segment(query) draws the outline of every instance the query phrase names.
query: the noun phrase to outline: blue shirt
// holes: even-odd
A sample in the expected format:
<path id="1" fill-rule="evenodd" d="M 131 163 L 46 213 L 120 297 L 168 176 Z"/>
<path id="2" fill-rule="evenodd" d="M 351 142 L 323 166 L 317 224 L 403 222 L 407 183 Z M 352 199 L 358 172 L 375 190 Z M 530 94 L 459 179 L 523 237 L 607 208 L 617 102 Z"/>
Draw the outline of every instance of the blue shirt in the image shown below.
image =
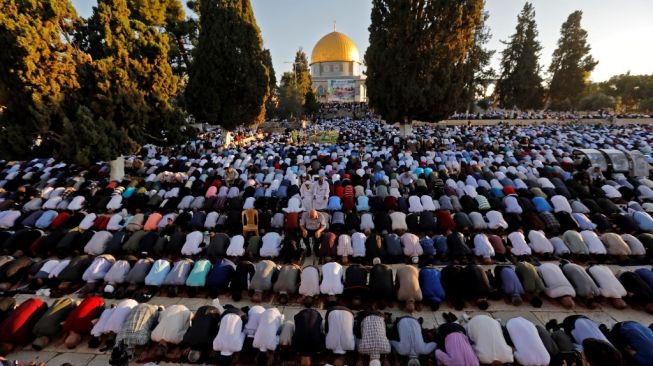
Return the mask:
<path id="1" fill-rule="evenodd" d="M 552 212 L 553 210 L 552 206 L 551 206 L 545 198 L 541 197 L 536 197 L 532 199 L 533 204 L 535 208 L 538 213 L 545 212 Z"/>
<path id="2" fill-rule="evenodd" d="M 512 267 L 505 267 L 500 270 L 501 286 L 502 292 L 509 296 L 519 296 L 524 294 L 524 290 L 522 285 L 515 271 Z"/>
<path id="3" fill-rule="evenodd" d="M 649 215 L 643 212 L 638 211 L 633 214 L 633 219 L 637 225 L 640 230 L 648 232 L 653 231 L 653 218 Z"/>
<path id="4" fill-rule="evenodd" d="M 51 210 L 49 210 L 42 214 L 36 222 L 35 226 L 40 229 L 44 229 L 49 227 L 55 218 L 58 214 L 57 211 Z"/>
<path id="5" fill-rule="evenodd" d="M 224 261 L 220 263 L 215 265 L 210 271 L 207 276 L 206 281 L 206 287 L 210 289 L 214 289 L 218 290 L 227 289 L 230 280 L 235 270 L 234 266 Z"/>
<path id="6" fill-rule="evenodd" d="M 627 343 L 630 346 L 634 349 L 636 353 L 633 357 L 633 359 L 638 366 L 653 366 L 653 332 L 651 329 L 633 321 L 627 321 L 621 324 L 619 333 Z"/>
<path id="7" fill-rule="evenodd" d="M 366 196 L 359 196 L 357 199 L 356 209 L 360 212 L 368 211 L 370 210 L 369 203 L 369 198 Z"/>
<path id="8" fill-rule="evenodd" d="M 444 289 L 441 284 L 441 274 L 440 270 L 433 268 L 427 268 L 422 269 L 419 274 L 419 281 L 422 292 L 423 298 L 429 301 L 438 303 L 442 302 L 445 297 L 445 293 Z"/>
<path id="9" fill-rule="evenodd" d="M 171 264 L 166 260 L 160 259 L 155 261 L 150 271 L 146 277 L 144 281 L 145 285 L 152 286 L 161 286 L 171 269 Z"/>
<path id="10" fill-rule="evenodd" d="M 328 201 L 327 208 L 330 211 L 338 211 L 342 209 L 342 205 L 340 197 L 336 196 L 331 196 Z"/>
<path id="11" fill-rule="evenodd" d="M 430 237 L 426 236 L 420 239 L 420 246 L 421 244 L 423 250 L 423 254 L 429 256 L 433 256 L 436 254 L 436 250 L 434 246 L 434 241 Z"/>
<path id="12" fill-rule="evenodd" d="M 436 252 L 446 254 L 448 250 L 447 242 L 447 238 L 446 237 L 442 235 L 437 235 L 439 236 L 434 237 L 434 244 Z"/>
<path id="13" fill-rule="evenodd" d="M 210 261 L 204 259 L 196 262 L 186 281 L 186 285 L 192 287 L 204 287 L 206 282 L 206 277 L 212 266 Z"/>
<path id="14" fill-rule="evenodd" d="M 643 268 L 641 268 L 634 271 L 637 273 L 646 283 L 649 287 L 653 288 L 653 271 L 649 269 Z"/>

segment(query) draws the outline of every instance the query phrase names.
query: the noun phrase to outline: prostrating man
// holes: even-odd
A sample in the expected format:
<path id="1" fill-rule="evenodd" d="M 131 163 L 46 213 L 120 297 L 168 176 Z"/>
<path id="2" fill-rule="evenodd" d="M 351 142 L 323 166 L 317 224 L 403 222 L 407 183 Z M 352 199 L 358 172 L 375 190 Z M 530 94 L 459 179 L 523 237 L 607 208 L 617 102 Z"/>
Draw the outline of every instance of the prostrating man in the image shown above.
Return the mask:
<path id="1" fill-rule="evenodd" d="M 518 317 L 507 320 L 506 324 L 506 328 L 515 350 L 514 355 L 515 360 L 521 365 L 544 366 L 548 366 L 551 360 L 550 356 L 540 337 L 534 324 L 522 317 Z"/>
<path id="2" fill-rule="evenodd" d="M 436 359 L 439 364 L 446 366 L 479 366 L 479 361 L 470 343 L 469 339 L 466 335 L 465 328 L 461 325 L 452 321 L 440 325 L 437 331 L 438 347 L 435 352 Z"/>
<path id="3" fill-rule="evenodd" d="M 71 349 L 77 346 L 85 335 L 90 334 L 96 320 L 101 314 L 103 312 L 105 303 L 103 298 L 94 296 L 84 299 L 75 309 L 71 311 L 63 326 L 63 330 L 65 339 L 64 343 L 67 348 Z"/>
<path id="4" fill-rule="evenodd" d="M 379 362 L 381 356 L 390 353 L 390 344 L 386 334 L 385 318 L 383 314 L 377 311 L 363 311 L 358 313 L 356 323 L 359 328 L 356 332 L 360 338 L 360 342 L 358 342 L 358 353 L 369 357 L 371 365 L 375 361 Z"/>
<path id="5" fill-rule="evenodd" d="M 501 326 L 498 321 L 486 315 L 476 315 L 466 325 L 467 333 L 471 341 L 476 354 L 479 360 L 483 364 L 496 364 L 512 363 L 514 359 L 511 347 L 507 344 L 503 334 Z"/>
<path id="6" fill-rule="evenodd" d="M 573 299 L 576 295 L 574 288 L 564 275 L 562 271 L 558 265 L 551 263 L 542 263 L 537 269 L 546 287 L 545 292 L 548 297 L 552 299 L 558 299 L 562 306 L 568 309 L 572 309 L 575 305 Z"/>
<path id="7" fill-rule="evenodd" d="M 419 366 L 418 358 L 423 355 L 429 354 L 433 353 L 436 347 L 436 343 L 426 343 L 423 338 L 421 325 L 417 319 L 409 316 L 397 318 L 394 325 L 397 333 L 398 339 L 397 341 L 393 340 L 390 341 L 392 347 L 398 354 L 409 358 L 409 365 Z"/>
<path id="8" fill-rule="evenodd" d="M 334 306 L 327 311 L 325 327 L 326 333 L 325 344 L 327 349 L 331 351 L 336 357 L 336 364 L 341 363 L 340 357 L 349 351 L 353 351 L 355 348 L 354 325 L 354 318 L 353 314 L 348 308 L 340 306 Z"/>
<path id="9" fill-rule="evenodd" d="M 322 323 L 323 319 L 321 315 L 317 310 L 307 307 L 294 316 L 295 331 L 293 335 L 292 342 L 293 348 L 301 356 L 301 366 L 308 366 L 312 364 L 312 358 L 325 347 L 325 338 L 324 329 Z"/>
<path id="10" fill-rule="evenodd" d="M 45 347 L 56 337 L 60 336 L 63 328 L 62 325 L 70 313 L 76 306 L 76 302 L 69 297 L 64 297 L 56 300 L 47 310 L 34 326 L 32 332 L 36 338 L 32 344 L 33 350 L 40 351 Z"/>
<path id="11" fill-rule="evenodd" d="M 24 346 L 30 342 L 33 336 L 32 331 L 33 327 L 46 312 L 48 307 L 46 303 L 36 298 L 30 298 L 22 303 L 12 311 L 8 315 L 0 324 L 0 355 L 5 355 L 9 353 L 16 347 Z"/>
<path id="12" fill-rule="evenodd" d="M 230 307 L 224 311 L 221 317 L 218 333 L 213 341 L 213 350 L 219 351 L 222 357 L 221 364 L 230 364 L 232 355 L 242 350 L 245 338 L 244 325 L 247 321 L 247 316 L 241 309 Z"/>
<path id="13" fill-rule="evenodd" d="M 127 347 L 143 346 L 149 342 L 152 329 L 157 321 L 159 313 L 159 308 L 153 305 L 147 304 L 139 304 L 130 311 L 122 327 L 118 333 L 116 340 L 116 344 L 120 345 L 123 341 Z"/>
<path id="14" fill-rule="evenodd" d="M 217 335 L 220 315 L 220 309 L 215 305 L 215 300 L 213 305 L 208 305 L 200 307 L 194 315 L 191 321 L 191 325 L 184 335 L 182 345 L 189 348 L 187 355 L 189 362 L 194 363 L 198 363 L 202 358 L 210 350 L 213 338 Z M 217 305 L 220 305 L 218 300 Z"/>
<path id="15" fill-rule="evenodd" d="M 122 328 L 129 314 L 139 303 L 132 299 L 125 299 L 116 305 L 103 311 L 100 318 L 91 331 L 92 338 L 89 341 L 89 347 L 94 348 L 98 347 L 104 343 L 108 348 L 112 348 L 115 343 L 115 338 Z"/>
<path id="16" fill-rule="evenodd" d="M 405 308 L 407 312 L 413 312 L 415 309 L 415 303 L 422 301 L 422 292 L 419 283 L 419 273 L 416 267 L 411 265 L 402 265 L 397 270 L 395 283 L 397 287 L 397 300 L 405 303 Z"/>
<path id="17" fill-rule="evenodd" d="M 154 354 L 159 359 L 166 356 L 171 359 L 179 359 L 179 352 L 169 352 L 170 345 L 180 345 L 187 330 L 190 326 L 190 322 L 192 317 L 192 312 L 186 306 L 177 304 L 168 307 L 163 310 L 160 315 L 160 321 L 153 330 L 151 334 L 152 341 L 156 343 Z"/>

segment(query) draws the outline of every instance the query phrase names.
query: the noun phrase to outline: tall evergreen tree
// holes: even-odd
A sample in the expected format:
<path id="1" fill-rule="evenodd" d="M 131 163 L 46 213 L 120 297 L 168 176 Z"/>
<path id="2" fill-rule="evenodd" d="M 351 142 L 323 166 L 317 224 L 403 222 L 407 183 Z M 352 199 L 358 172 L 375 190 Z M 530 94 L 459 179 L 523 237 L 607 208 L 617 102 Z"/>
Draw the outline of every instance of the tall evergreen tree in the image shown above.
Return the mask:
<path id="1" fill-rule="evenodd" d="M 463 110 L 473 105 L 477 99 L 485 97 L 486 92 L 489 85 L 496 76 L 496 72 L 490 65 L 491 59 L 496 51 L 486 48 L 491 38 L 491 34 L 489 29 L 486 24 L 489 17 L 489 12 L 484 11 L 480 22 L 477 26 L 474 32 L 474 45 L 468 55 L 465 71 L 466 76 L 464 89 L 465 91 L 465 96 L 460 107 Z"/>
<path id="2" fill-rule="evenodd" d="M 80 20 L 69 0 L 28 1 L 14 0 L 3 0 L 0 15 L 0 84 L 0 106 L 4 106 L 4 112 L 0 113 L 0 156 L 7 158 L 24 158 L 41 152 L 48 155 L 57 150 L 49 143 L 52 133 L 60 133 L 68 102 L 79 87 L 77 65 L 85 59 L 84 55 L 77 51 L 70 41 L 76 27 L 80 26 Z M 41 147 L 34 146 L 35 140 L 42 141 Z"/>
<path id="3" fill-rule="evenodd" d="M 542 47 L 537 39 L 538 33 L 535 17 L 535 11 L 533 5 L 527 2 L 518 16 L 518 20 L 515 33 L 511 36 L 510 41 L 503 43 L 507 45 L 502 54 L 500 78 L 497 83 L 496 91 L 500 105 L 505 108 L 538 109 L 543 106 L 544 90 L 542 83 L 541 70 L 539 59 Z"/>
<path id="4" fill-rule="evenodd" d="M 557 48 L 554 52 L 549 71 L 551 78 L 549 89 L 549 97 L 551 106 L 557 109 L 571 109 L 576 108 L 588 83 L 590 74 L 598 63 L 593 58 L 590 54 L 591 49 L 587 41 L 587 31 L 581 27 L 582 11 L 573 11 L 562 25 L 560 37 Z"/>
<path id="5" fill-rule="evenodd" d="M 189 71 L 189 82 L 185 92 L 185 98 L 188 109 L 197 121 L 218 124 L 227 129 L 232 129 L 240 125 L 250 125 L 262 121 L 265 115 L 265 103 L 269 94 L 269 71 L 265 65 L 265 59 L 260 31 L 256 23 L 251 5 L 249 0 L 201 0 L 200 5 L 200 30 L 198 44 L 194 51 L 193 62 Z"/>
<path id="6" fill-rule="evenodd" d="M 80 32 L 79 43 L 90 56 L 93 61 L 81 69 L 83 80 L 79 101 L 88 109 L 76 112 L 75 117 L 89 118 L 86 114 L 90 113 L 96 121 L 93 127 L 96 131 L 83 131 L 93 136 L 118 132 L 121 136 L 109 140 L 107 145 L 88 158 L 108 160 L 134 151 L 140 143 L 151 141 L 161 144 L 177 142 L 182 139 L 183 116 L 173 103 L 177 90 L 178 82 L 168 62 L 169 42 L 168 36 L 162 32 L 160 25 L 163 20 L 156 17 L 155 8 L 148 9 L 149 2 L 129 2 L 125 0 L 99 0 L 85 28 Z M 67 156 L 81 149 L 81 140 L 66 145 Z M 73 138 L 64 135 L 61 142 Z"/>
<path id="7" fill-rule="evenodd" d="M 278 110 L 280 118 L 291 119 L 296 119 L 302 115 L 303 99 L 298 87 L 297 73 L 292 72 L 285 72 L 282 76 L 279 89 L 279 97 Z"/>
<path id="8" fill-rule="evenodd" d="M 272 60 L 271 54 L 269 49 L 264 49 L 264 64 L 268 71 L 268 93 L 267 98 L 265 102 L 266 118 L 271 119 L 276 112 L 277 94 L 277 82 Z"/>
<path id="9" fill-rule="evenodd" d="M 464 70 L 468 55 L 474 44 L 474 31 L 481 21 L 483 0 L 442 1 L 432 0 L 373 0 L 370 30 L 370 45 L 365 55 L 368 76 L 367 83 L 369 104 L 388 122 L 408 124 L 417 119 L 428 121 L 437 121 L 450 115 L 461 103 L 464 98 L 465 75 Z"/>
<path id="10" fill-rule="evenodd" d="M 309 63 L 306 55 L 302 48 L 300 48 L 296 53 L 294 62 L 293 67 L 293 71 L 296 75 L 297 88 L 303 103 L 307 93 L 311 91 L 312 85 L 311 75 L 310 74 Z"/>

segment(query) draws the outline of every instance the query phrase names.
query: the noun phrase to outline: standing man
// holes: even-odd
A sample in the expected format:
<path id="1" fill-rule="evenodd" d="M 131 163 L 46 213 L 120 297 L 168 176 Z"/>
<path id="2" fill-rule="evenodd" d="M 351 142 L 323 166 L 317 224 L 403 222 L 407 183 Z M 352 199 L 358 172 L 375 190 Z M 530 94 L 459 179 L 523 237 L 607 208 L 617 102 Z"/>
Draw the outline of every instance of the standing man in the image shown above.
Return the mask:
<path id="1" fill-rule="evenodd" d="M 313 185 L 313 204 L 312 208 L 316 210 L 326 210 L 329 196 L 330 193 L 329 184 L 325 181 L 323 176 L 319 176 L 316 181 Z"/>

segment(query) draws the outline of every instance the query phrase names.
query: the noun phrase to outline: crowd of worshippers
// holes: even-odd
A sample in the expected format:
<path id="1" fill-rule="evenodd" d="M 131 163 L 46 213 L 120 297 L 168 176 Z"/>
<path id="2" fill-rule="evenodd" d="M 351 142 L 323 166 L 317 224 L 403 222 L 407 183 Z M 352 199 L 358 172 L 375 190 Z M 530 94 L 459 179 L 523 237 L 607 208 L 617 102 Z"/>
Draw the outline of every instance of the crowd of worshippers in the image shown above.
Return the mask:
<path id="1" fill-rule="evenodd" d="M 629 305 L 653 312 L 653 277 L 650 269 L 612 270 L 606 263 L 645 264 L 653 257 L 653 181 L 646 177 L 631 177 L 601 169 L 573 156 L 574 147 L 636 149 L 650 156 L 652 131 L 649 127 L 568 125 L 455 127 L 444 129 L 426 126 L 415 128 L 416 137 L 404 139 L 392 128 L 373 120 L 322 120 L 316 128 L 340 131 L 338 144 L 287 145 L 287 135 L 274 134 L 223 150 L 217 134 L 209 134 L 162 154 L 155 148 L 146 149 L 142 155 L 126 157 L 127 179 L 111 182 L 107 163 L 82 166 L 44 159 L 21 162 L 0 161 L 0 289 L 7 294 L 36 291 L 57 296 L 74 293 L 91 298 L 97 295 L 146 302 L 156 293 L 216 296 L 229 291 L 236 301 L 248 290 L 256 302 L 274 292 L 283 304 L 294 296 L 326 295 L 356 308 L 369 299 L 377 299 L 383 307 L 391 298 L 401 301 L 409 312 L 423 301 L 435 308 L 445 299 L 458 309 L 468 302 L 487 309 L 489 299 L 504 297 L 517 306 L 524 300 L 538 307 L 544 295 L 571 309 L 577 300 L 592 308 L 605 297 L 618 309 Z M 493 271 L 485 271 L 478 263 L 499 263 Z M 308 256 L 315 256 L 314 265 L 300 267 Z"/>
<path id="2" fill-rule="evenodd" d="M 202 363 L 271 365 L 286 362 L 303 365 L 330 363 L 337 365 L 367 363 L 371 366 L 395 364 L 465 366 L 516 364 L 537 366 L 563 365 L 619 366 L 628 364 L 642 366 L 653 365 L 653 331 L 650 326 L 631 321 L 616 323 L 611 329 L 582 315 L 570 315 L 560 323 L 553 320 L 542 326 L 522 317 L 501 320 L 484 315 L 458 317 L 450 312 L 441 313 L 445 322 L 433 329 L 424 329 L 422 319 L 407 315 L 393 319 L 391 314 L 373 310 L 354 311 L 344 306 L 331 304 L 324 313 L 314 309 L 310 300 L 293 318 L 285 318 L 277 307 L 256 306 L 239 308 L 229 305 L 222 306 L 217 299 L 193 312 L 181 303 L 164 307 L 126 299 L 108 307 L 102 297 L 88 297 L 80 301 L 63 296 L 48 304 L 36 298 L 30 298 L 14 308 L 13 299 L 5 298 L 0 301 L 0 345 L 3 353 L 30 344 L 37 351 L 60 339 L 69 350 L 87 339 L 89 348 L 112 349 L 111 365 L 127 365 L 130 358 L 140 362 L 160 361 Z"/>
<path id="3" fill-rule="evenodd" d="M 513 120 L 517 119 L 540 120 L 582 120 L 601 119 L 626 118 L 630 119 L 639 118 L 651 118 L 649 114 L 635 113 L 623 113 L 615 114 L 605 110 L 601 110 L 583 113 L 571 112 L 537 111 L 503 110 L 489 110 L 489 111 L 473 113 L 471 112 L 455 113 L 448 119 L 457 120 Z"/>

